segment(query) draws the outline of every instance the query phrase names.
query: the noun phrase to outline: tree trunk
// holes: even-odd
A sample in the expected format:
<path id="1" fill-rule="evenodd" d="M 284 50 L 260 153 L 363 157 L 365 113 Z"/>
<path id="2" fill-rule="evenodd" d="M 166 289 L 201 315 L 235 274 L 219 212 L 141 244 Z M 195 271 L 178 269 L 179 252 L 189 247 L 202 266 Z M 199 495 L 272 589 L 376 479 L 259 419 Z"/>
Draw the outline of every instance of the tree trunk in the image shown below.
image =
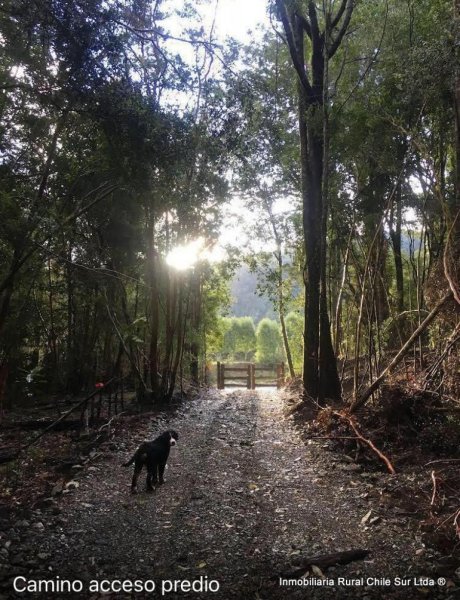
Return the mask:
<path id="1" fill-rule="evenodd" d="M 276 0 L 279 16 L 282 22 L 292 62 L 298 76 L 298 116 L 301 157 L 301 183 L 303 207 L 303 226 L 306 262 L 304 274 L 305 292 L 305 312 L 303 378 L 305 393 L 313 399 L 340 399 L 340 384 L 332 342 L 328 312 L 326 276 L 327 270 L 326 236 L 327 208 L 323 190 L 325 138 L 324 90 L 328 84 L 325 66 L 338 49 L 349 25 L 354 5 L 354 0 L 342 0 L 334 16 L 329 11 L 326 17 L 326 31 L 320 31 L 316 3 L 311 0 L 307 2 L 307 16 L 301 14 L 301 7 L 286 0 Z M 311 53 L 305 51 L 305 39 L 310 41 Z M 306 57 L 311 54 L 311 64 L 307 67 Z"/>
<path id="2" fill-rule="evenodd" d="M 321 301 L 320 332 L 320 400 L 329 400 L 335 402 L 341 399 L 341 386 L 336 357 L 334 350 L 332 341 L 330 323 L 326 303 L 326 297 Z"/>
<path id="3" fill-rule="evenodd" d="M 305 109 L 305 101 L 300 101 L 299 106 L 299 118 L 301 137 L 302 183 L 303 205 L 303 226 L 305 242 L 306 263 L 305 282 L 306 293 L 305 314 L 304 386 L 307 394 L 313 398 L 339 400 L 341 395 L 337 364 L 332 342 L 327 306 L 326 263 L 325 249 L 326 247 L 325 232 L 322 224 L 327 218 L 324 205 L 322 184 L 323 172 L 323 138 L 311 129 L 315 126 L 308 123 L 317 123 L 322 116 L 322 107 L 319 101 Z M 307 121 L 307 110 L 310 117 Z"/>
<path id="4" fill-rule="evenodd" d="M 353 228 L 352 228 L 349 235 L 343 263 L 342 276 L 336 303 L 335 314 L 335 355 L 338 356 L 340 352 L 340 347 L 342 339 L 342 303 L 346 279 L 347 277 L 348 264 L 349 260 L 351 244 L 352 244 Z"/>
<path id="5" fill-rule="evenodd" d="M 148 250 L 147 255 L 150 290 L 150 313 L 151 317 L 150 332 L 149 365 L 152 396 L 154 399 L 158 397 L 159 387 L 158 367 L 159 367 L 158 341 L 159 333 L 159 304 L 158 277 L 157 258 L 154 243 L 154 225 L 153 206 L 148 225 L 147 236 L 148 234 L 147 246 Z"/>
<path id="6" fill-rule="evenodd" d="M 59 362 L 58 358 L 57 337 L 55 327 L 54 304 L 54 294 L 52 277 L 51 272 L 51 261 L 48 256 L 47 264 L 48 286 L 48 295 L 49 317 L 49 347 L 52 358 L 52 366 L 57 382 L 59 377 L 59 370 L 58 366 Z"/>
<path id="7" fill-rule="evenodd" d="M 329 60 L 327 51 L 330 41 L 329 37 L 330 29 L 329 17 L 327 17 L 327 24 L 324 34 L 326 43 L 323 49 L 321 58 L 323 67 L 322 74 L 322 126 L 322 160 L 321 183 L 321 259 L 320 304 L 320 350 L 319 354 L 320 392 L 320 400 L 324 401 L 326 399 L 334 401 L 341 399 L 341 386 L 332 339 L 329 315 L 328 288 L 327 284 L 328 242 L 327 236 L 329 204 L 329 127 L 328 64 Z"/>
<path id="8" fill-rule="evenodd" d="M 456 159 L 455 182 L 455 198 L 454 219 L 457 212 L 460 208 L 460 61 L 458 60 L 456 62 L 457 67 L 455 75 L 454 105 L 455 123 L 455 145 Z M 460 0 L 454 0 L 454 12 L 455 30 L 457 37 L 455 46 L 457 59 L 459 59 L 460 59 L 460 53 L 459 49 L 460 45 Z M 460 232 L 460 217 L 457 221 L 457 233 Z"/>
<path id="9" fill-rule="evenodd" d="M 165 400 L 170 401 L 173 395 L 176 383 L 177 373 L 182 360 L 184 342 L 186 322 L 183 315 L 183 285 L 180 285 L 178 293 L 178 308 L 176 328 L 176 335 L 175 354 L 171 370 L 169 381 L 169 388 Z"/>
<path id="10" fill-rule="evenodd" d="M 78 352 L 76 334 L 76 307 L 74 294 L 75 288 L 73 273 L 72 259 L 73 247 L 70 242 L 67 247 L 66 283 L 67 303 L 67 339 L 66 343 L 67 355 L 67 359 L 66 363 L 67 371 L 66 375 L 67 381 L 66 387 L 71 394 L 76 394 L 80 391 L 81 385 L 80 376 L 78 368 Z"/>
<path id="11" fill-rule="evenodd" d="M 285 305 L 283 283 L 283 263 L 282 242 L 282 238 L 277 225 L 275 217 L 273 213 L 273 208 L 268 197 L 265 197 L 265 205 L 268 213 L 276 244 L 276 251 L 273 253 L 277 262 L 277 274 L 276 272 L 277 282 L 278 310 L 280 321 L 283 343 L 291 379 L 296 377 L 288 338 L 286 329 L 285 318 Z"/>
<path id="12" fill-rule="evenodd" d="M 13 295 L 16 278 L 22 266 L 23 248 L 15 247 L 8 273 L 0 284 L 0 339 L 9 314 L 9 310 L 12 296 Z"/>
<path id="13" fill-rule="evenodd" d="M 284 307 L 279 310 L 280 323 L 284 347 L 285 349 L 286 357 L 291 378 L 294 379 L 296 375 L 293 364 L 291 351 L 287 334 L 285 321 L 284 314 Z"/>
<path id="14" fill-rule="evenodd" d="M 166 283 L 166 296 L 164 300 L 164 304 L 166 309 L 165 314 L 165 347 L 162 360 L 162 370 L 161 393 L 162 398 L 167 396 L 170 383 L 173 358 L 174 344 L 174 330 L 179 326 L 177 322 L 178 318 L 176 312 L 177 288 L 179 284 L 175 273 L 171 277 L 170 273 L 166 271 L 165 277 Z"/>
<path id="15" fill-rule="evenodd" d="M 191 334 L 192 338 L 190 344 L 190 375 L 192 383 L 199 386 L 199 377 L 200 331 L 199 331 L 201 320 L 201 276 L 198 264 L 190 275 L 191 297 Z"/>
<path id="16" fill-rule="evenodd" d="M 14 278 L 11 278 L 10 282 L 0 294 L 0 336 L 2 333 L 9 313 L 9 309 L 14 288 Z"/>
<path id="17" fill-rule="evenodd" d="M 395 267 L 397 302 L 397 309 L 398 313 L 404 312 L 404 288 L 403 267 L 401 247 L 402 210 L 401 190 L 401 186 L 399 182 L 396 194 L 396 227 L 393 229 L 393 220 L 390 218 L 390 236 L 392 243 Z"/>
<path id="18" fill-rule="evenodd" d="M 314 179 L 314 174 L 311 169 L 311 156 L 309 140 L 311 136 L 308 131 L 307 122 L 308 103 L 303 90 L 299 83 L 299 124 L 301 155 L 301 172 L 303 211 L 303 226 L 306 262 L 304 274 L 305 296 L 304 341 L 303 376 L 304 389 L 307 395 L 315 399 L 319 397 L 319 326 L 320 286 L 320 256 L 321 250 L 319 236 L 321 217 L 318 205 L 321 199 L 320 181 Z M 317 140 L 319 155 L 321 160 L 322 149 L 319 141 Z"/>

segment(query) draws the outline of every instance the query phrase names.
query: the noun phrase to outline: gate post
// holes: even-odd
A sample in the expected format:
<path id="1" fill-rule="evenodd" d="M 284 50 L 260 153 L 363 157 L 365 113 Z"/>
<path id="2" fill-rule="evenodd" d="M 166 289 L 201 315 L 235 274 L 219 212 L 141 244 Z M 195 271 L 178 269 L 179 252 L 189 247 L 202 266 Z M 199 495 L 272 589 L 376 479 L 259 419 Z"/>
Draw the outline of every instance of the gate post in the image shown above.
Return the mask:
<path id="1" fill-rule="evenodd" d="M 221 374 L 221 365 L 220 361 L 217 361 L 217 389 L 222 389 Z"/>
<path id="2" fill-rule="evenodd" d="M 252 374 L 251 365 L 249 362 L 247 365 L 247 389 L 252 389 Z"/>
<path id="3" fill-rule="evenodd" d="M 225 364 L 223 363 L 221 363 L 221 388 L 219 389 L 224 389 L 225 387 Z"/>
<path id="4" fill-rule="evenodd" d="M 251 363 L 251 389 L 255 389 L 256 388 L 255 375 L 255 363 Z"/>

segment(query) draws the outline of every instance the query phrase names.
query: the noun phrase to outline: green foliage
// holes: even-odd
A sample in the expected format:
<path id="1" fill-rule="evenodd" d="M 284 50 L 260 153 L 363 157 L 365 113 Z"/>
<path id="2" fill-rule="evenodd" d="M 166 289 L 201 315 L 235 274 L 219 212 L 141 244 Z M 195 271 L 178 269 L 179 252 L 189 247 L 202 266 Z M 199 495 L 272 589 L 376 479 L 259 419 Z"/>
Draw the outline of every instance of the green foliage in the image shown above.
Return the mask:
<path id="1" fill-rule="evenodd" d="M 255 328 L 253 320 L 251 317 L 240 317 L 235 319 L 236 339 L 237 340 L 236 347 L 236 353 L 244 355 L 247 361 L 248 356 L 254 352 L 256 348 L 256 341 Z"/>
<path id="2" fill-rule="evenodd" d="M 204 283 L 204 296 L 202 325 L 205 336 L 205 340 L 206 356 L 207 360 L 216 360 L 221 353 L 224 342 L 224 335 L 227 326 L 226 319 L 220 316 L 222 309 L 228 306 L 230 301 L 228 283 L 224 270 L 218 267 L 212 267 Z"/>
<path id="3" fill-rule="evenodd" d="M 264 317 L 259 323 L 256 330 L 256 362 L 264 364 L 267 363 L 275 363 L 284 360 L 284 356 L 281 333 L 280 334 L 279 324 L 275 321 Z"/>
<path id="4" fill-rule="evenodd" d="M 286 315 L 285 320 L 286 330 L 293 363 L 296 374 L 301 373 L 303 365 L 303 336 L 304 320 L 298 312 L 291 312 Z"/>
<path id="5" fill-rule="evenodd" d="M 247 361 L 252 359 L 256 349 L 256 336 L 254 323 L 252 317 L 225 317 L 221 319 L 223 334 L 223 341 L 220 354 L 222 358 L 232 361 L 242 360 Z"/>

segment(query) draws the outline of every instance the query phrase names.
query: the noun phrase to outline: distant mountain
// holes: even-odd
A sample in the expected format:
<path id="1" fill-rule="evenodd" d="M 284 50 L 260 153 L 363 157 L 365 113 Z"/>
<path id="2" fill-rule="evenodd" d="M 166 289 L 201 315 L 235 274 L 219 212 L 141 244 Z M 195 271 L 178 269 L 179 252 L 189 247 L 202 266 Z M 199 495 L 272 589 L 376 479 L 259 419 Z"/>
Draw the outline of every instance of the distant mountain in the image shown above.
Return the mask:
<path id="1" fill-rule="evenodd" d="M 250 271 L 247 265 L 243 264 L 235 273 L 230 289 L 232 298 L 232 302 L 229 308 L 229 316 L 251 316 L 256 323 L 265 317 L 278 320 L 278 317 L 270 301 L 265 297 L 261 297 L 256 293 L 257 285 L 257 274 Z M 410 251 L 411 239 L 407 234 L 403 233 L 401 241 L 402 252 L 408 255 Z M 413 243 L 415 252 L 420 251 L 420 236 L 416 234 Z M 298 287 L 294 285 L 294 297 L 299 293 Z"/>
<path id="2" fill-rule="evenodd" d="M 277 316 L 270 301 L 267 298 L 258 296 L 256 292 L 257 282 L 257 275 L 251 272 L 246 265 L 242 265 L 236 272 L 231 284 L 231 295 L 233 300 L 229 310 L 229 316 L 251 316 L 256 323 L 266 316 L 276 320 Z"/>

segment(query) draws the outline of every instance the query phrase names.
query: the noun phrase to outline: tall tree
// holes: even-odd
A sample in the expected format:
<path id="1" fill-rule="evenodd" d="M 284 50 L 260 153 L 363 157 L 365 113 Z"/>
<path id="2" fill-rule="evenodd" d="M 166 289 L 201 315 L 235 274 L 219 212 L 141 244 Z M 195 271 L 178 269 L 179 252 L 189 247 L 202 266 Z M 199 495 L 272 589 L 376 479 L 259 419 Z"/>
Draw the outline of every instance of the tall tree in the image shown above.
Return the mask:
<path id="1" fill-rule="evenodd" d="M 303 228 L 305 243 L 306 264 L 304 277 L 306 292 L 305 299 L 304 362 L 303 379 L 306 393 L 313 398 L 338 400 L 342 394 L 332 342 L 328 309 L 326 277 L 327 246 L 326 233 L 328 212 L 327 193 L 328 167 L 328 113 L 329 107 L 328 84 L 328 65 L 340 46 L 349 26 L 354 6 L 354 0 L 342 0 L 337 10 L 333 11 L 333 3 L 323 2 L 321 13 L 314 1 L 298 3 L 287 0 L 276 0 L 277 9 L 284 28 L 285 37 L 298 81 L 298 119 L 301 153 L 301 180 L 303 203 Z"/>

